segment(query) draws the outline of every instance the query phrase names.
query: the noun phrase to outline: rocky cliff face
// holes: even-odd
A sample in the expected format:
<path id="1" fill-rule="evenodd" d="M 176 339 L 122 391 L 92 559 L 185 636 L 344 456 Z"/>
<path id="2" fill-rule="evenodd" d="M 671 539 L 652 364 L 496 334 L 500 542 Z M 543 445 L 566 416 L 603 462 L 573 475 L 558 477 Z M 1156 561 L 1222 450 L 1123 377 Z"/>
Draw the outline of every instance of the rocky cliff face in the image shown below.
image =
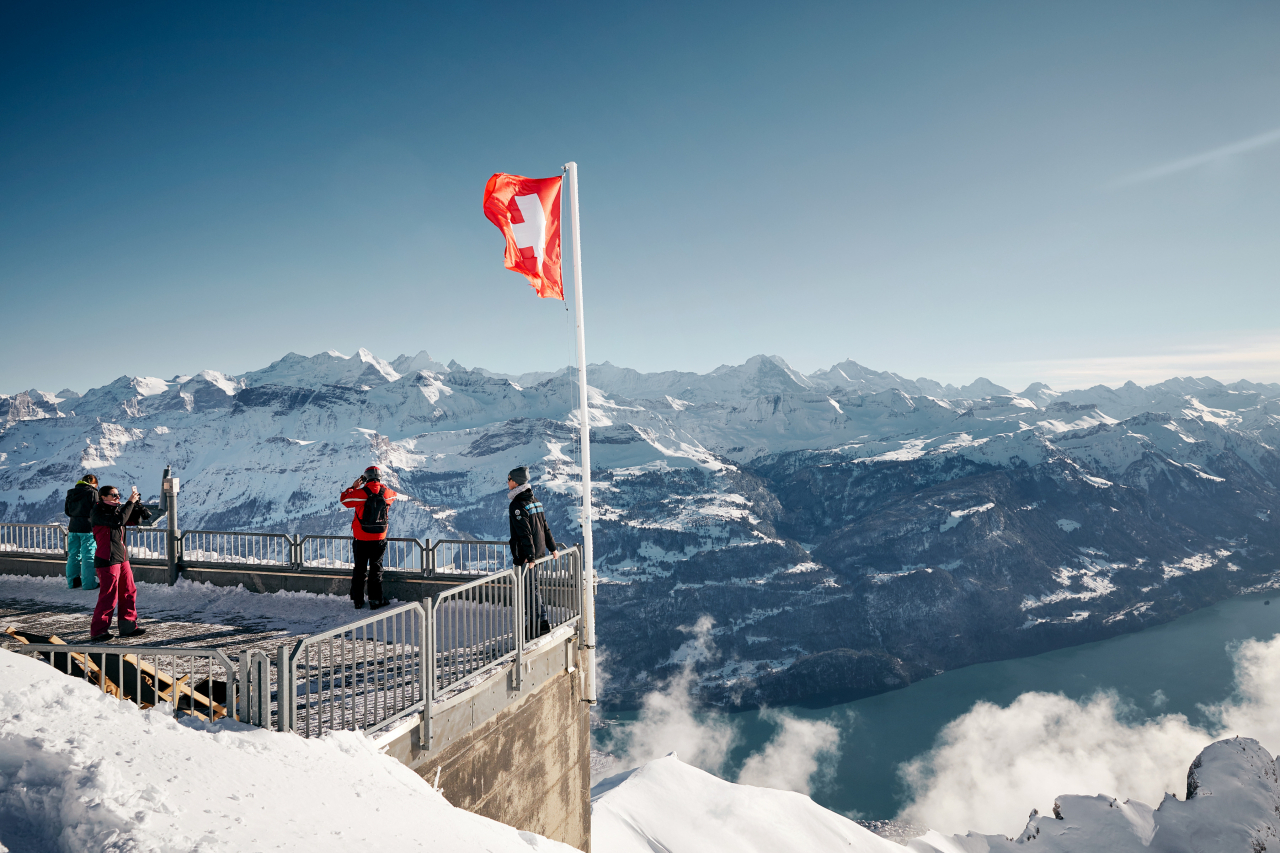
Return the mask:
<path id="1" fill-rule="evenodd" d="M 608 698 L 624 702 L 679 659 L 687 625 L 710 613 L 719 657 L 699 670 L 705 697 L 726 704 L 817 702 L 883 691 L 956 666 L 1082 642 L 1150 625 L 1271 580 L 1279 568 L 1280 386 L 1179 379 L 1153 386 L 1058 393 L 1038 383 L 1017 396 L 984 379 L 960 388 L 868 370 L 850 361 L 805 377 L 778 358 L 762 356 L 708 373 L 643 374 L 605 364 L 589 369 L 600 632 L 609 672 Z M 188 528 L 343 532 L 350 523 L 337 492 L 372 460 L 386 467 L 391 485 L 411 498 L 394 511 L 395 532 L 410 536 L 505 538 L 505 472 L 529 464 L 558 539 L 579 540 L 576 387 L 570 372 L 510 376 L 438 362 L 423 353 L 386 362 L 363 350 L 357 355 L 290 356 L 239 378 L 211 371 L 167 380 L 126 377 L 85 394 L 28 392 L 6 399 L 9 417 L 0 433 L 0 520 L 59 521 L 63 493 L 85 470 L 152 495 L 165 464 L 182 476 L 181 523 Z"/>

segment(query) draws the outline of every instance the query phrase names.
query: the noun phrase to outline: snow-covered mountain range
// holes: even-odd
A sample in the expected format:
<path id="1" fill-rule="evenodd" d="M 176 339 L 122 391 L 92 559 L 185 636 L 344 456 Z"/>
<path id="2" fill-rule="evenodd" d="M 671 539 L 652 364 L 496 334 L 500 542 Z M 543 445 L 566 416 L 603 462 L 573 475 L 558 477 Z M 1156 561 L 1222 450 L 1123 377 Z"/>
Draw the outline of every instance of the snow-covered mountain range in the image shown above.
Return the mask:
<path id="1" fill-rule="evenodd" d="M 1057 392 L 1039 382 L 1016 394 L 983 378 L 961 388 L 867 369 L 851 360 L 805 376 L 777 357 L 761 356 L 707 373 L 643 373 L 606 364 L 589 367 L 602 644 L 609 656 L 611 696 L 624 699 L 678 659 L 687 626 L 705 612 L 715 617 L 719 662 L 702 667 L 704 696 L 726 703 L 788 702 L 817 695 L 854 696 L 891 688 L 956 666 L 1090 640 L 1158 622 L 1272 579 L 1280 546 L 1280 385 L 1181 378 L 1154 385 Z M 412 498 L 394 511 L 394 533 L 411 536 L 505 538 L 505 472 L 529 464 L 560 539 L 579 538 L 576 385 L 571 371 L 514 375 L 439 363 L 424 352 L 385 361 L 363 349 L 356 355 L 289 356 L 239 377 L 213 371 L 168 379 L 125 377 L 85 393 L 28 391 L 0 399 L 0 521 L 60 521 L 63 492 L 86 470 L 154 496 L 165 464 L 182 477 L 181 524 L 188 528 L 342 532 L 350 523 L 337 492 L 371 461 L 384 465 L 395 488 Z"/>

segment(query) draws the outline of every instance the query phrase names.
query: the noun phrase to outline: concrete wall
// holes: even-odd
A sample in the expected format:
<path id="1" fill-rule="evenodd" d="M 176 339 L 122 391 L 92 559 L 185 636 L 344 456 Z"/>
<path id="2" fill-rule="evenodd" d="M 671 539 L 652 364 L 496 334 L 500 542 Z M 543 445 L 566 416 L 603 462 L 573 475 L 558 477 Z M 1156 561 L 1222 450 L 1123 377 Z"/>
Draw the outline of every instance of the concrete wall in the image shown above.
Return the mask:
<path id="1" fill-rule="evenodd" d="M 439 786 L 449 803 L 520 829 L 558 840 L 585 851 L 590 850 L 590 754 L 589 705 L 584 701 L 582 671 L 576 634 L 567 626 L 542 639 L 525 659 L 522 687 L 515 688 L 515 666 L 462 694 L 437 703 L 432 711 L 431 749 L 422 749 L 418 728 L 389 734 L 383 741 L 390 753 L 434 785 L 439 771 Z"/>

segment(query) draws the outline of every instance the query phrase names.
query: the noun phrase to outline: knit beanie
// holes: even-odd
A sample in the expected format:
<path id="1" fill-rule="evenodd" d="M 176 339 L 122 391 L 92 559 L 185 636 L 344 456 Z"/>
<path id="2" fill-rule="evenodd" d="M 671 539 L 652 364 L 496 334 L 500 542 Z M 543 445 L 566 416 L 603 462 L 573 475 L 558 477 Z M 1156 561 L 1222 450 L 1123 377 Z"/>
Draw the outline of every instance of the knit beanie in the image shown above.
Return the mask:
<path id="1" fill-rule="evenodd" d="M 529 474 L 527 466 L 521 466 L 510 471 L 508 475 L 508 479 L 515 482 L 518 485 L 523 485 L 529 483 Z"/>

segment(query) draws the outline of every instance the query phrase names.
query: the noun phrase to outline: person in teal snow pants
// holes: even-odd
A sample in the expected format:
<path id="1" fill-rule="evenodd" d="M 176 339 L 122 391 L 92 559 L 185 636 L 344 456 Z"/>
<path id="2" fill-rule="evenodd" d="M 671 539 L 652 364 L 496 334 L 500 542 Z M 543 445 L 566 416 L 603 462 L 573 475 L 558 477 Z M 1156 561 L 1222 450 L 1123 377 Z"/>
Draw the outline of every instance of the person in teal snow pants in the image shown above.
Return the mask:
<path id="1" fill-rule="evenodd" d="M 98 500 L 98 480 L 94 474 L 87 474 L 68 492 L 64 504 L 64 513 L 69 517 L 67 547 L 66 580 L 69 589 L 80 588 L 91 590 L 99 587 L 94 565 L 96 544 L 90 519 L 91 513 Z"/>

